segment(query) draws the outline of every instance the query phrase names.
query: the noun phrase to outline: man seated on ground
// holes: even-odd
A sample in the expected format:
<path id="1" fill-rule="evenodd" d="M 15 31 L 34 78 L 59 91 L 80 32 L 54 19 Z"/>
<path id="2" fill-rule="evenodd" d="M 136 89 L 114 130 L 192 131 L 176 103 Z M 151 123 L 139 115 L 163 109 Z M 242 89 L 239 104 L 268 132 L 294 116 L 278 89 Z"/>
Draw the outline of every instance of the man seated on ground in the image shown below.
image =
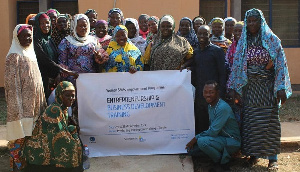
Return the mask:
<path id="1" fill-rule="evenodd" d="M 206 157 L 210 157 L 217 166 L 222 168 L 227 171 L 229 168 L 228 164 L 230 160 L 232 154 L 238 151 L 240 147 L 240 133 L 238 125 L 231 108 L 228 104 L 219 97 L 219 86 L 217 82 L 211 80 L 206 82 L 203 91 L 203 95 L 206 101 L 209 105 L 208 106 L 209 120 L 210 124 L 209 129 L 198 134 L 185 146 L 187 150 L 189 155 L 194 156 Z"/>

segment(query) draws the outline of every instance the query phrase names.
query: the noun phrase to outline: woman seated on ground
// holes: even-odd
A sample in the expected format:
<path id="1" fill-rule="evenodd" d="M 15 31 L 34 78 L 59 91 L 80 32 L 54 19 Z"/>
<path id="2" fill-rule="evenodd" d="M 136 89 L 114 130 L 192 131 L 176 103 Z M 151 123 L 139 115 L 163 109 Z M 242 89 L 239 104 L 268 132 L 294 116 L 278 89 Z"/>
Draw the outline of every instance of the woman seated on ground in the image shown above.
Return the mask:
<path id="1" fill-rule="evenodd" d="M 211 42 L 216 45 L 220 47 L 224 50 L 224 54 L 226 54 L 228 48 L 231 44 L 232 42 L 224 36 L 225 34 L 225 24 L 223 19 L 218 17 L 214 18 L 213 18 L 210 23 L 211 28 L 212 36 L 210 39 Z"/>
<path id="2" fill-rule="evenodd" d="M 174 33 L 175 23 L 174 18 L 170 15 L 165 15 L 160 19 L 159 28 L 159 36 L 153 42 L 151 48 L 151 53 L 144 54 L 143 60 L 144 64 L 150 65 L 150 71 L 159 70 L 175 70 L 180 69 L 182 64 L 193 56 L 193 49 L 189 43 L 185 38 L 179 36 Z"/>
<path id="3" fill-rule="evenodd" d="M 107 34 L 108 30 L 108 23 L 104 20 L 98 20 L 96 23 L 95 27 L 96 27 L 95 29 L 96 33 L 96 37 L 101 45 L 103 49 L 105 49 L 106 50 L 112 37 L 111 36 Z"/>
<path id="4" fill-rule="evenodd" d="M 125 72 L 136 73 L 134 72 L 139 71 L 143 70 L 143 65 L 140 59 L 141 57 L 141 53 L 139 49 L 128 39 L 128 33 L 127 28 L 123 25 L 118 25 L 117 27 L 116 25 L 114 32 L 113 37 L 106 51 L 107 51 L 108 55 L 109 55 L 109 59 L 105 65 L 103 71 L 104 72 Z"/>
<path id="5" fill-rule="evenodd" d="M 55 102 L 48 106 L 43 114 L 39 117 L 37 121 L 31 137 L 26 141 L 24 150 L 24 154 L 26 158 L 28 167 L 27 165 L 26 171 L 31 172 L 61 172 L 77 172 L 82 171 L 82 146 L 80 140 L 78 136 L 76 127 L 72 125 L 68 125 L 68 117 L 67 108 L 73 104 L 75 100 L 75 88 L 70 82 L 64 81 L 57 85 L 56 89 Z"/>
<path id="6" fill-rule="evenodd" d="M 199 45 L 198 39 L 196 34 L 193 28 L 192 21 L 190 18 L 186 17 L 185 17 L 180 20 L 179 29 L 177 33 L 177 35 L 184 37 L 188 40 L 193 49 L 197 48 Z"/>
<path id="7" fill-rule="evenodd" d="M 141 51 L 142 55 L 144 54 L 146 46 L 146 40 L 141 36 L 139 36 L 139 28 L 138 21 L 136 19 L 132 18 L 126 18 L 125 21 L 125 25 L 128 31 L 128 37 L 131 42 Z"/>

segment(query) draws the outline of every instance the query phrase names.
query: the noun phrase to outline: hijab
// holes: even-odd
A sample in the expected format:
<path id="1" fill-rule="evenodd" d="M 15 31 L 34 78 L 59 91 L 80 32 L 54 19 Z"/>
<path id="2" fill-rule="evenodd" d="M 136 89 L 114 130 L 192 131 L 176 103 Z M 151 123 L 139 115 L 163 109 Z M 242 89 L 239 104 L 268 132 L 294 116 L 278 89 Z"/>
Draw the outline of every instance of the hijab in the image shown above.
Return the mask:
<path id="1" fill-rule="evenodd" d="M 88 17 L 84 14 L 76 14 L 71 22 L 71 35 L 67 36 L 66 39 L 72 44 L 76 46 L 84 46 L 92 42 L 93 44 L 94 42 L 96 46 L 97 44 L 97 39 L 94 37 L 90 35 L 89 36 L 90 30 L 90 25 Z M 76 31 L 77 23 L 78 25 L 78 20 L 79 20 L 82 19 L 86 20 L 87 24 L 87 30 L 86 34 L 82 37 L 79 37 Z"/>
<path id="2" fill-rule="evenodd" d="M 13 53 L 18 54 L 22 56 L 24 56 L 32 60 L 36 60 L 36 56 L 33 45 L 33 40 L 31 43 L 28 47 L 25 47 L 21 46 L 21 45 L 18 38 L 18 34 L 21 33 L 22 30 L 27 29 L 31 29 L 29 30 L 33 31 L 33 29 L 31 25 L 24 24 L 20 24 L 16 26 L 13 32 L 13 37 L 12 41 L 11 46 L 8 53 L 6 57 Z"/>
<path id="3" fill-rule="evenodd" d="M 146 43 L 147 45 L 151 42 L 153 41 L 154 37 L 157 33 L 156 34 L 152 33 L 149 29 L 149 32 L 146 39 Z M 148 20 L 148 23 L 150 21 L 154 21 L 158 26 L 159 22 L 159 18 L 155 16 L 151 16 Z"/>
<path id="4" fill-rule="evenodd" d="M 132 18 L 126 18 L 125 21 L 125 26 L 127 22 L 129 22 L 133 23 L 136 29 L 136 32 L 133 38 L 127 38 L 130 39 L 131 42 L 140 49 L 141 53 L 144 54 L 146 46 L 146 40 L 142 38 L 144 37 L 140 36 L 139 35 L 139 31 L 140 31 L 139 27 L 138 22 L 136 19 Z"/>
<path id="5" fill-rule="evenodd" d="M 177 34 L 177 35 L 185 37 L 193 48 L 194 49 L 198 47 L 199 45 L 198 39 L 196 34 L 193 28 L 193 23 L 191 19 L 187 17 L 183 17 L 180 21 L 180 23 L 184 20 L 185 20 L 189 21 L 190 25 L 190 30 L 188 34 L 186 35 L 182 35 L 178 29 Z"/>
<path id="6" fill-rule="evenodd" d="M 227 41 L 227 38 L 223 35 L 225 35 L 225 23 L 223 19 L 218 17 L 216 17 L 212 19 L 209 25 L 210 25 L 211 28 L 212 26 L 212 24 L 215 23 L 221 23 L 223 28 L 223 30 L 222 34 L 218 37 L 217 37 L 214 35 L 213 34 L 210 40 L 213 42 L 222 42 Z M 212 28 L 211 31 L 212 33 Z"/>
<path id="7" fill-rule="evenodd" d="M 65 81 L 63 81 L 59 83 L 56 88 L 55 95 L 55 101 L 56 103 L 61 105 L 63 104 L 63 100 L 62 95 L 63 97 L 63 92 L 69 90 L 74 90 L 75 92 L 75 88 L 74 86 L 71 82 Z"/>
<path id="8" fill-rule="evenodd" d="M 291 86 L 286 57 L 283 49 L 281 44 L 281 40 L 274 34 L 267 24 L 265 19 L 261 10 L 253 8 L 253 9 L 247 11 L 245 15 L 243 31 L 237 45 L 233 65 L 232 72 L 229 79 L 229 84 L 230 82 L 229 88 L 236 90 L 242 96 L 242 89 L 247 83 L 247 59 L 246 52 L 248 45 L 247 36 L 248 38 L 247 23 L 247 18 L 250 16 L 257 16 L 260 20 L 260 29 L 259 34 L 261 39 L 261 43 L 262 47 L 266 49 L 269 53 L 274 64 L 275 73 L 274 96 L 277 97 L 277 91 L 284 89 L 286 93 L 287 98 L 291 97 L 292 91 Z"/>
<path id="9" fill-rule="evenodd" d="M 66 36 L 70 35 L 70 15 L 68 14 L 59 14 L 57 18 L 57 20 L 60 18 L 65 18 L 67 21 L 67 29 L 64 31 L 59 31 L 56 26 L 55 29 L 54 27 L 51 37 L 56 45 L 57 47 L 60 44 L 61 40 L 65 38 Z"/>

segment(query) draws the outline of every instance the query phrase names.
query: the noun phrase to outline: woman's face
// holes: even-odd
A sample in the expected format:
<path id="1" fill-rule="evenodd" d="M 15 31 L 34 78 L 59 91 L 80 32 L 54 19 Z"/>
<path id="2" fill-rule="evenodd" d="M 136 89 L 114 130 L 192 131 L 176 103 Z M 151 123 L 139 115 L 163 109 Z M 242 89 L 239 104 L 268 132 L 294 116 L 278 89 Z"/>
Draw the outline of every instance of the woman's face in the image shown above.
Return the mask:
<path id="1" fill-rule="evenodd" d="M 82 18 L 77 21 L 76 32 L 79 37 L 85 37 L 88 29 L 88 22 L 83 18 Z"/>
<path id="2" fill-rule="evenodd" d="M 217 37 L 221 36 L 223 32 L 223 24 L 218 22 L 216 22 L 212 24 L 212 34 Z"/>
<path id="3" fill-rule="evenodd" d="M 260 19 L 253 16 L 251 16 L 247 18 L 247 29 L 250 33 L 251 35 L 255 35 L 259 32 L 260 28 Z"/>
<path id="4" fill-rule="evenodd" d="M 17 36 L 21 46 L 24 47 L 28 47 L 32 42 L 32 31 L 28 29 L 23 29 L 25 30 L 21 31 L 21 33 Z"/>
<path id="5" fill-rule="evenodd" d="M 92 12 L 91 12 L 87 14 L 88 19 L 89 17 L 90 26 L 91 28 L 95 28 L 95 25 L 97 21 L 97 14 Z"/>
<path id="6" fill-rule="evenodd" d="M 40 19 L 40 28 L 43 34 L 48 34 L 50 30 L 50 20 L 47 18 L 42 18 L 44 19 Z"/>
<path id="7" fill-rule="evenodd" d="M 132 37 L 133 39 L 136 33 L 136 28 L 134 24 L 132 23 L 131 23 L 126 26 L 126 27 L 128 31 L 128 38 L 132 39 Z"/>
<path id="8" fill-rule="evenodd" d="M 229 21 L 225 22 L 225 34 L 229 34 L 229 35 L 233 34 L 234 26 L 235 26 L 235 22 L 233 21 Z"/>
<path id="9" fill-rule="evenodd" d="M 179 29 L 180 33 L 184 36 L 188 34 L 190 32 L 191 26 L 190 22 L 187 20 L 183 20 L 180 22 Z"/>
<path id="10" fill-rule="evenodd" d="M 127 41 L 127 35 L 125 31 L 126 30 L 120 30 L 116 33 L 115 38 L 117 43 L 121 46 L 125 46 L 125 45 Z"/>
<path id="11" fill-rule="evenodd" d="M 63 106 L 68 107 L 69 107 L 74 103 L 75 99 L 75 90 L 67 90 L 63 92 L 62 95 L 62 100 Z"/>
<path id="12" fill-rule="evenodd" d="M 156 34 L 158 29 L 158 25 L 152 20 L 148 21 L 148 27 L 150 32 Z"/>
<path id="13" fill-rule="evenodd" d="M 96 36 L 100 38 L 103 38 L 107 33 L 107 28 L 104 23 L 99 23 L 101 24 L 96 25 L 95 29 L 96 33 Z"/>
<path id="14" fill-rule="evenodd" d="M 67 30 L 68 22 L 66 18 L 65 17 L 61 17 L 57 19 L 56 27 L 59 31 L 63 31 Z"/>
<path id="15" fill-rule="evenodd" d="M 148 31 L 148 25 L 146 17 L 142 17 L 140 18 L 138 24 L 139 22 L 139 28 L 144 32 Z"/>
<path id="16" fill-rule="evenodd" d="M 111 26 L 116 27 L 118 25 L 120 25 L 121 21 L 121 15 L 117 12 L 113 12 L 110 16 L 110 25 L 113 25 Z"/>
<path id="17" fill-rule="evenodd" d="M 172 24 L 170 22 L 166 21 L 164 21 L 163 23 L 162 21 L 160 28 L 161 36 L 163 39 L 167 38 L 171 36 L 173 31 L 172 28 Z"/>
<path id="18" fill-rule="evenodd" d="M 197 19 L 199 20 L 194 21 L 194 25 L 193 25 L 195 32 L 197 32 L 199 27 L 204 24 L 204 21 L 202 20 Z"/>
<path id="19" fill-rule="evenodd" d="M 239 24 L 237 25 L 235 25 L 234 28 L 233 32 L 235 41 L 238 41 L 240 39 L 242 32 L 243 26 Z"/>
<path id="20" fill-rule="evenodd" d="M 55 13 L 49 13 L 48 16 L 50 17 L 52 26 L 55 26 L 56 24 L 57 18 L 57 14 Z"/>

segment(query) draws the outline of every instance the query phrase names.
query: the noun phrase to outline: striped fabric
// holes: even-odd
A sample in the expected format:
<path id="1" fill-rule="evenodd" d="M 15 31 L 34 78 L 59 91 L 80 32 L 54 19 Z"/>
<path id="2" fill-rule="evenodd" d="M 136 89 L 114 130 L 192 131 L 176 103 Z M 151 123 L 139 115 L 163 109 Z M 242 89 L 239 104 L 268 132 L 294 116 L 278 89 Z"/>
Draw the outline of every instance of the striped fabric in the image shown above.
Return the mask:
<path id="1" fill-rule="evenodd" d="M 280 153 L 280 144 L 281 130 L 279 118 L 278 113 L 278 108 L 274 94 L 273 90 L 274 86 L 274 70 L 265 70 L 263 65 L 262 67 L 256 66 L 248 66 L 247 73 L 248 77 L 248 81 L 247 85 L 243 88 L 243 100 L 244 104 L 242 126 L 242 154 L 249 156 L 258 156 L 258 157 L 275 155 Z"/>

